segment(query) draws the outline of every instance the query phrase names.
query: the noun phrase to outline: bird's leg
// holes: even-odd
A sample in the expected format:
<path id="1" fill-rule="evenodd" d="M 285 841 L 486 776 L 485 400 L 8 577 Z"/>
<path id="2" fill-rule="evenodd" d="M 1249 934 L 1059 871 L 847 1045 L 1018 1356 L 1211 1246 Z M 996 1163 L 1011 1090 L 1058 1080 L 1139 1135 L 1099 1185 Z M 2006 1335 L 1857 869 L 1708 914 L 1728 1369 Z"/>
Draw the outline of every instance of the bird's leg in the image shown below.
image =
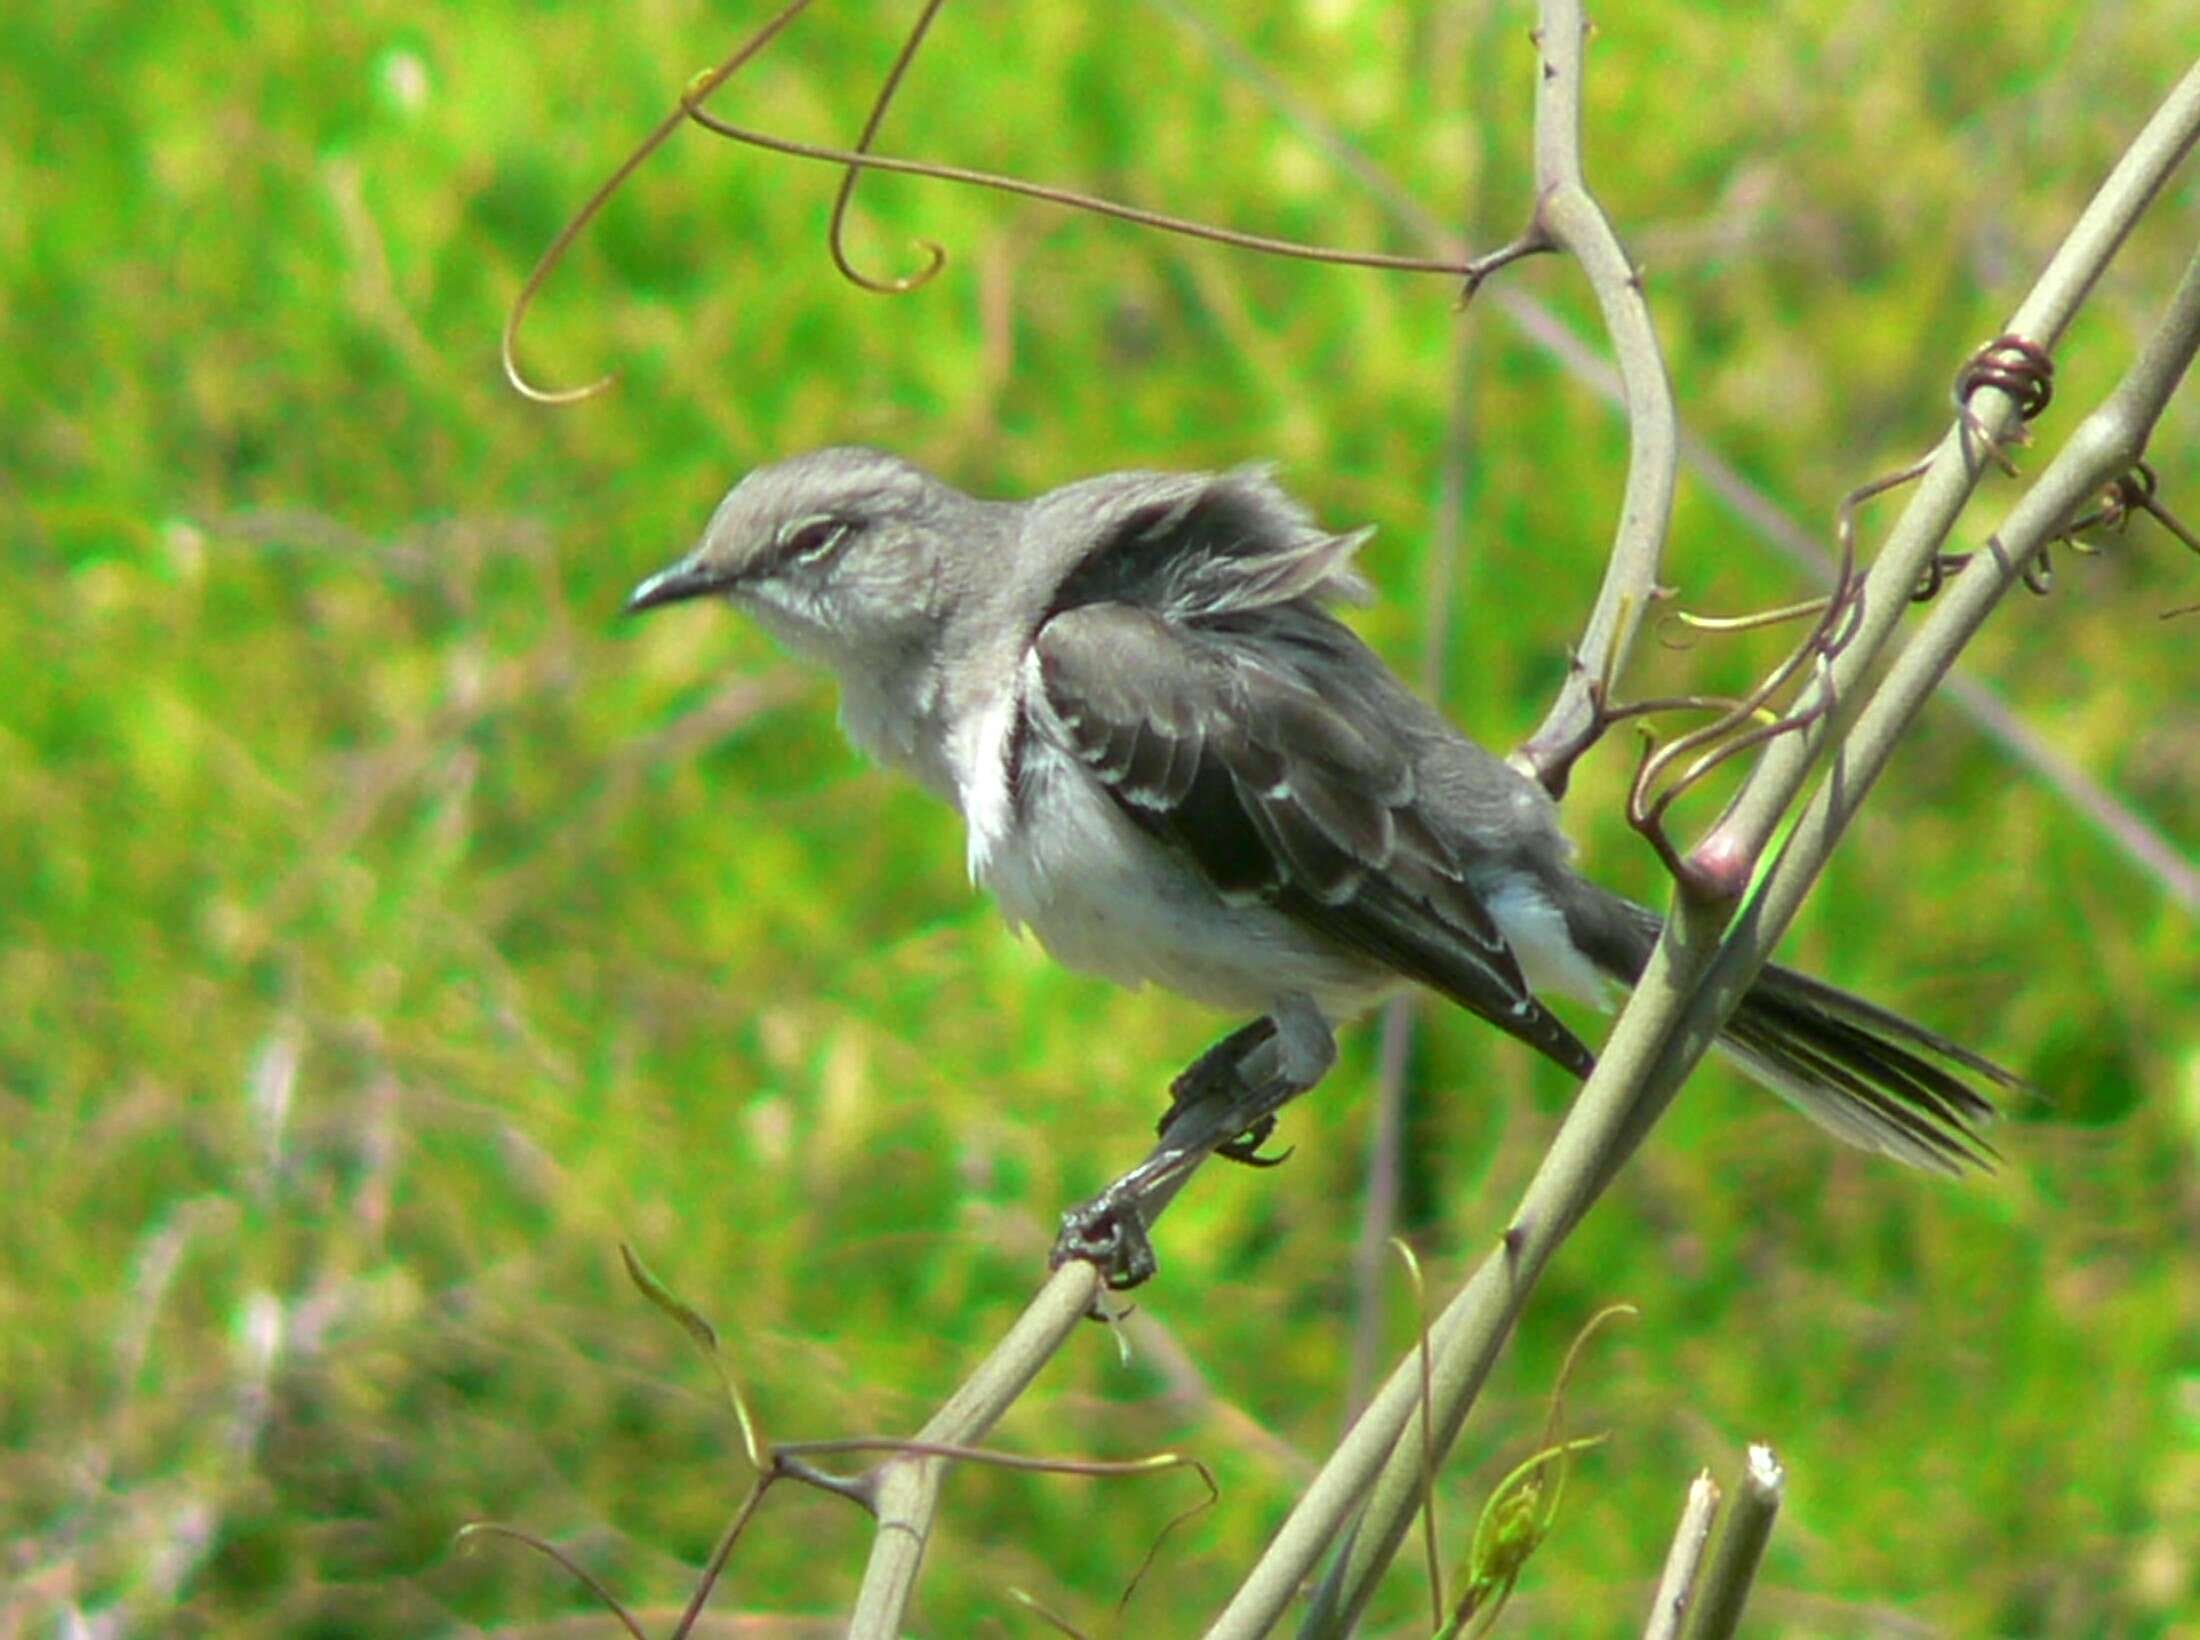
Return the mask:
<path id="1" fill-rule="evenodd" d="M 1190 1109 L 1213 1099 L 1234 1100 L 1243 1084 L 1239 1062 L 1276 1033 L 1275 1020 L 1264 1015 L 1216 1043 L 1175 1078 L 1170 1087 L 1171 1102 L 1156 1125 L 1156 1136 L 1166 1139 Z M 1257 1148 L 1273 1130 L 1274 1118 L 1272 1114 L 1245 1133 L 1215 1146 L 1215 1154 L 1257 1165 L 1267 1165 L 1256 1156 Z"/>
<path id="2" fill-rule="evenodd" d="M 1208 1052 L 1177 1079 L 1159 1141 L 1147 1157 L 1091 1200 L 1067 1212 L 1051 1258 L 1055 1266 L 1074 1258 L 1096 1263 L 1111 1289 L 1123 1290 L 1148 1280 L 1158 1267 L 1146 1228 L 1205 1157 L 1234 1144 L 1247 1152 L 1271 1131 L 1277 1110 L 1319 1082 L 1336 1061 L 1335 1039 L 1326 1020 L 1308 997 L 1292 993 L 1281 999 L 1272 1014 L 1236 1032 Z"/>

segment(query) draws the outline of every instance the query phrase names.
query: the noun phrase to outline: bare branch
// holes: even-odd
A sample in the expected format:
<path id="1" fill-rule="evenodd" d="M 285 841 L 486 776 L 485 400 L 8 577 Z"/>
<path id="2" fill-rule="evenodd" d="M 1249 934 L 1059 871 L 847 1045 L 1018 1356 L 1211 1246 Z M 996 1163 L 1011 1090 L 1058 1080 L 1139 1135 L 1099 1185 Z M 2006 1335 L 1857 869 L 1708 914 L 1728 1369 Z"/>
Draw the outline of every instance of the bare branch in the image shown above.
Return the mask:
<path id="1" fill-rule="evenodd" d="M 915 1440 L 930 1445 L 973 1445 L 1008 1409 L 1091 1309 L 1101 1290 L 1095 1266 L 1075 1260 L 1060 1267 L 991 1354 L 922 1428 Z M 935 1456 L 891 1459 L 876 1471 L 877 1536 L 848 1632 L 852 1640 L 894 1640 L 900 1633 L 935 1514 L 946 1461 Z"/>
<path id="2" fill-rule="evenodd" d="M 2200 274 L 2194 275 L 2119 396 L 2097 412 L 2004 528 L 2005 547 L 1967 566 L 1860 719 L 1841 783 L 1826 788 L 1725 949 L 1715 949 L 1726 907 L 1682 903 L 1606 1051 L 1497 1247 L 1428 1333 L 1429 1367 L 1402 1363 L 1348 1436 L 1212 1632 L 1265 1634 L 1371 1486 L 1369 1508 L 1319 1596 L 1309 1632 L 1340 1634 L 1356 1619 L 1423 1492 L 1425 1469 L 1449 1447 L 1542 1268 L 1656 1119 L 1779 933 L 1885 755 L 1979 620 L 2091 493 L 2129 467 L 2200 334 Z M 1583 258 L 1615 335 L 1635 419 L 1635 456 L 1608 579 L 1582 648 L 1583 666 L 1520 757 L 1554 790 L 1598 724 L 1595 682 L 1618 669 L 1649 600 L 1670 507 L 1677 437 L 1662 363 L 1633 271 L 1578 177 L 1580 10 L 1570 0 L 1546 0 L 1545 75 L 1538 116 L 1539 215 L 1523 245 L 1543 233 Z M 1010 1406 L 1097 1298 L 1095 1269 L 1075 1261 L 1058 1270 L 1007 1337 L 904 1452 L 875 1471 L 879 1532 L 850 1633 L 882 1637 L 898 1634 L 935 1513 L 947 1453 L 967 1447 Z M 2051 342 L 2200 127 L 2200 69 L 2141 136 L 2057 258 L 2012 330 Z M 996 186 L 1164 229 L 1317 260 L 1469 275 L 1473 266 L 1429 258 L 1375 257 L 1247 235 L 1217 235 L 1195 223 L 982 173 L 875 156 L 867 150 L 895 85 L 889 80 L 856 151 L 796 143 L 735 127 L 702 111 L 700 100 L 801 8 L 796 0 L 757 39 L 689 89 L 681 114 L 733 139 L 849 168 L 894 171 Z M 1842 683 L 1856 680 L 1901 613 L 1905 592 L 1937 549 L 1978 475 L 1959 431 L 1944 445 L 1867 586 L 1867 627 L 1838 661 Z M 1761 844 L 1831 732 L 1822 721 L 1778 741 L 1745 793 L 1766 806 L 1731 813 L 1711 840 Z M 602 202 L 599 194 L 536 270 L 506 329 L 507 365 L 525 304 L 577 228 Z M 1426 1454 L 1397 1439 L 1425 1394 L 1436 1436 Z M 1981 422 L 1997 438 L 2015 414 L 2005 392 L 1988 382 Z M 617 174 L 622 178 L 670 131 L 662 125 Z"/>
<path id="3" fill-rule="evenodd" d="M 2200 64 L 2194 66 L 2149 121 L 2087 207 L 2005 330 L 2051 351 L 2118 247 L 2200 134 Z M 1846 698 L 1882 654 L 1907 608 L 1907 601 L 1983 474 L 1969 435 L 1973 422 L 1989 441 L 2004 438 L 2018 421 L 2021 406 L 2002 386 L 1988 381 L 1938 447 L 1909 505 L 1878 555 L 1867 578 L 1858 636 L 1834 665 L 1835 690 Z M 1800 790 L 1836 724 L 1829 720 L 1773 745 L 1729 811 L 1698 851 L 1754 861 Z"/>
<path id="4" fill-rule="evenodd" d="M 1708 1470 L 1699 1473 L 1692 1483 L 1662 1573 L 1642 1640 L 1678 1640 L 1681 1624 L 1693 1600 L 1696 1582 L 1721 1499 L 1720 1490 Z"/>
<path id="5" fill-rule="evenodd" d="M 708 87 L 701 81 L 684 96 L 685 116 L 700 126 L 729 140 L 795 158 L 963 184 L 1034 199 L 1160 231 L 1283 258 L 1395 272 L 1439 273 L 1464 278 L 1475 272 L 1474 261 L 1447 257 L 1400 255 L 1336 247 L 1230 229 L 1062 187 L 966 167 L 851 150 L 786 138 L 729 122 L 702 107 Z"/>
<path id="6" fill-rule="evenodd" d="M 2200 348 L 2200 256 L 2189 266 L 2160 323 L 2121 382 L 2085 421 L 2013 509 L 1992 542 L 1953 580 L 1919 633 L 1905 648 L 1841 742 L 1839 779 L 1825 781 L 1812 797 L 1756 897 L 1735 926 L 1699 1001 L 1698 1018 L 1741 989 L 1788 926 L 1836 842 L 1953 660 L 2033 559 L 2104 486 L 2127 472 L 2138 460 L 2161 412 Z M 2200 68 L 2188 80 L 2192 129 L 2200 133 Z"/>
<path id="7" fill-rule="evenodd" d="M 1784 933 L 1843 829 L 1941 677 L 2036 551 L 2108 480 L 2130 468 L 2200 342 L 2200 261 L 2196 259 L 2130 374 L 2086 422 L 2002 526 L 2002 547 L 1961 574 L 1841 743 L 1841 778 L 1819 788 L 1762 888 L 1713 960 L 1714 917 L 1683 899 L 1594 1072 L 1525 1195 L 1499 1255 L 1488 1259 L 1434 1327 L 1439 1425 L 1448 1447 L 1549 1254 L 1635 1150 Z M 1339 1633 L 1356 1615 L 1405 1528 L 1417 1487 L 1417 1453 L 1396 1443 L 1418 1369 L 1410 1360 L 1398 1367 L 1241 1591 L 1273 1593 L 1276 1576 L 1332 1539 L 1363 1480 L 1368 1447 L 1391 1452 L 1374 1498 L 1322 1592 L 1310 1633 Z M 2161 182 L 2148 174 L 2167 152 L 2184 153 L 2200 126 L 2200 69 L 2167 102 L 2102 190 L 2136 218 Z M 2100 211 L 2089 211 L 2071 235 L 2105 265 L 2124 233 L 2102 230 Z M 2082 294 L 2100 269 L 2071 283 Z M 1213 1633 L 1232 1633 L 1228 1611 Z"/>
<path id="8" fill-rule="evenodd" d="M 872 279 L 853 266 L 843 247 L 845 219 L 857 177 L 867 169 L 946 180 L 1039 199 L 1157 230 L 1287 258 L 1392 271 L 1445 273 L 1472 281 L 1503 258 L 1422 257 L 1358 251 L 1236 231 L 1067 189 L 961 167 L 876 155 L 869 148 L 943 0 L 928 0 L 882 84 L 854 150 L 801 142 L 741 127 L 709 113 L 704 106 L 734 73 L 753 59 L 807 8 L 810 0 L 791 0 L 719 64 L 695 76 L 683 90 L 678 108 L 660 120 L 567 221 L 534 265 L 508 311 L 499 353 L 508 382 L 524 398 L 559 406 L 592 398 L 612 386 L 615 374 L 569 390 L 537 387 L 520 368 L 517 353 L 519 333 L 539 291 L 581 233 L 638 168 L 687 120 L 725 138 L 787 155 L 846 167 L 833 207 L 828 236 L 829 251 L 840 272 L 861 287 L 882 294 L 904 294 L 926 284 L 945 263 L 945 250 L 934 242 L 921 242 L 929 260 L 916 274 L 893 280 Z"/>
<path id="9" fill-rule="evenodd" d="M 1637 989 L 1501 1240 L 1431 1330 L 1435 1359 L 1432 1387 L 1442 1450 L 1451 1444 L 1543 1266 L 1654 1124 L 1756 973 L 1813 879 L 1844 820 L 1939 676 L 2022 564 L 2024 520 L 2014 513 L 2003 533 L 2010 549 L 1963 572 L 1856 723 L 1859 737 L 1843 748 L 1842 778 L 1821 790 L 1759 896 L 1720 949 L 1725 909 L 1681 896 Z M 1251 1637 L 1271 1628 L 1370 1487 L 1375 1487 L 1364 1514 L 1319 1592 L 1304 1633 L 1337 1636 L 1350 1629 L 1403 1536 L 1419 1493 L 1419 1453 L 1397 1440 L 1419 1395 L 1417 1363 L 1401 1362 L 1293 1512 L 1210 1634 Z M 2193 70 L 2134 142 L 2059 250 L 2013 329 L 2035 338 L 2058 333 L 2200 129 L 2200 69 Z M 2108 407 L 2087 421 L 2085 484 L 2073 485 L 2052 466 L 2032 494 L 2054 483 L 2028 550 L 2052 536 L 2098 486 L 2127 469 L 2184 362 L 2200 326 L 2182 286 L 2162 330 Z M 1874 570 L 1881 600 L 1901 612 L 1923 562 L 1947 531 L 1945 522 L 1902 563 L 1886 548 Z M 2015 407 L 1988 387 L 1987 431 L 1999 437 Z M 1767 766 L 1802 739 L 1824 740 L 1823 724 L 1774 743 Z M 1960 496 L 1970 493 L 1956 436 Z M 1848 669 L 1863 645 L 1860 637 L 1839 658 Z M 1925 491 L 1936 494 L 1937 457 Z"/>
<path id="10" fill-rule="evenodd" d="M 1735 1633 L 1782 1500 L 1786 1473 L 1769 1446 L 1754 1442 L 1748 1449 L 1743 1476 L 1735 1494 L 1718 1546 L 1706 1570 L 1686 1628 L 1687 1640 L 1727 1640 Z"/>
<path id="11" fill-rule="evenodd" d="M 916 273 L 891 279 L 873 279 L 854 267 L 846 254 L 844 239 L 845 222 L 863 167 L 850 164 L 837 191 L 828 228 L 828 248 L 835 265 L 848 281 L 876 294 L 906 294 L 929 282 L 946 265 L 946 250 L 933 240 L 918 241 L 928 260 Z M 945 0 L 927 0 L 882 84 L 856 144 L 856 153 L 868 152 L 901 83 Z"/>
<path id="12" fill-rule="evenodd" d="M 1582 58 L 1589 27 L 1577 0 L 1545 0 L 1539 7 L 1538 45 L 1543 57 L 1535 117 L 1536 229 L 1577 259 L 1589 281 L 1614 349 L 1628 413 L 1631 449 L 1618 526 L 1603 582 L 1565 684 L 1542 724 L 1513 754 L 1513 760 L 1555 796 L 1563 796 L 1574 761 L 1602 734 L 1600 681 L 1620 674 L 1655 591 L 1672 509 L 1678 456 L 1678 423 L 1669 379 L 1637 271 L 1586 184 L 1581 159 Z"/>

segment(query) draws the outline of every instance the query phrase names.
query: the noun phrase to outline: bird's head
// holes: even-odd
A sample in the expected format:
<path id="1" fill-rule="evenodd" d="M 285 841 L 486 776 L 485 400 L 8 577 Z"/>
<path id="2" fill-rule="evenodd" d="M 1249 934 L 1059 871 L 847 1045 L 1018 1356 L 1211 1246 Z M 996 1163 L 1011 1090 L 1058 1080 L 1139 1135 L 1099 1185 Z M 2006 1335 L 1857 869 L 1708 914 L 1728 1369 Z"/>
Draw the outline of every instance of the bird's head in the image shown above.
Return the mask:
<path id="1" fill-rule="evenodd" d="M 980 515 L 981 505 L 898 457 L 865 448 L 843 447 L 812 452 L 749 472 L 720 502 L 697 546 L 677 562 L 641 583 L 626 601 L 629 614 L 705 595 L 721 595 L 748 611 L 791 647 L 844 672 L 864 669 L 933 639 L 956 593 L 952 544 Z"/>

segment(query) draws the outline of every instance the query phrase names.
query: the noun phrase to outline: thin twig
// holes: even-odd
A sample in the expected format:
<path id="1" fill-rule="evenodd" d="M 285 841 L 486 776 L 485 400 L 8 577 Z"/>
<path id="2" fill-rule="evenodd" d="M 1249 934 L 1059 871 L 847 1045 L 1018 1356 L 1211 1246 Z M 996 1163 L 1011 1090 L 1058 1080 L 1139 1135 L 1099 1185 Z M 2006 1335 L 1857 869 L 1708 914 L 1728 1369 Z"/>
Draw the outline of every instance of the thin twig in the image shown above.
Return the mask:
<path id="1" fill-rule="evenodd" d="M 601 1580 L 558 1546 L 532 1533 L 498 1522 L 468 1522 L 455 1533 L 455 1542 L 464 1547 L 480 1537 L 496 1537 L 517 1543 L 550 1560 L 581 1584 L 604 1608 L 612 1613 L 632 1640 L 648 1640 L 648 1636 L 624 1605 Z M 744 1507 L 742 1519 L 753 1505 L 754 1492 L 750 1503 Z"/>
<path id="2" fill-rule="evenodd" d="M 738 1544 L 769 1490 L 770 1476 L 760 1475 L 743 1500 L 714 1547 L 712 1555 L 693 1589 L 673 1632 L 676 1640 L 691 1634 Z M 599 1588 L 599 1598 L 605 1598 Z"/>
<path id="3" fill-rule="evenodd" d="M 1393 272 L 1432 273 L 1468 278 L 1478 270 L 1475 259 L 1394 254 L 1323 245 L 1227 228 L 1062 187 L 966 167 L 877 154 L 786 138 L 726 121 L 701 106 L 707 92 L 693 87 L 682 97 L 687 119 L 723 138 L 790 157 L 968 185 L 1029 198 L 1163 232 L 1288 259 Z"/>
<path id="4" fill-rule="evenodd" d="M 509 384 L 524 397 L 546 404 L 568 404 L 591 398 L 608 389 L 616 378 L 611 373 L 573 389 L 547 389 L 534 386 L 517 362 L 519 332 L 539 290 L 575 240 L 633 172 L 674 133 L 688 116 L 689 101 L 706 98 L 774 39 L 805 10 L 810 0 L 792 0 L 718 65 L 690 83 L 679 106 L 664 117 L 567 222 L 538 259 L 508 311 L 500 345 L 500 359 Z"/>
<path id="5" fill-rule="evenodd" d="M 1377 1078 L 1359 1236 L 1353 1260 L 1353 1327 L 1345 1404 L 1347 1417 L 1357 1414 L 1374 1382 L 1382 1348 L 1387 1288 L 1381 1277 L 1385 1250 L 1397 1227 L 1403 1183 L 1406 1113 L 1420 999 L 1403 993 L 1386 1004 L 1381 1015 Z M 1440 471 L 1440 487 L 1421 598 L 1424 616 L 1420 683 L 1426 699 L 1442 700 L 1461 549 L 1467 466 L 1472 458 L 1467 361 L 1472 333 L 1462 330 L 1453 347 L 1447 432 Z"/>
<path id="6" fill-rule="evenodd" d="M 846 254 L 844 236 L 846 219 L 863 167 L 850 164 L 837 191 L 828 226 L 828 250 L 837 268 L 848 281 L 876 294 L 908 294 L 927 283 L 940 272 L 948 259 L 944 247 L 930 239 L 918 241 L 928 260 L 916 273 L 886 280 L 873 279 L 855 268 Z M 880 88 L 854 149 L 858 153 L 869 152 L 897 91 L 945 0 L 927 0 Z"/>
<path id="7" fill-rule="evenodd" d="M 1721 1499 L 1720 1490 L 1707 1469 L 1692 1481 L 1658 1585 L 1642 1640 L 1678 1640 L 1680 1628 L 1693 1600 L 1696 1582 Z"/>
<path id="8" fill-rule="evenodd" d="M 1419 999 L 1403 993 L 1387 1002 L 1381 1013 L 1376 1085 L 1371 1116 L 1359 1234 L 1352 1265 L 1353 1319 L 1345 1399 L 1345 1418 L 1356 1417 L 1370 1388 L 1383 1350 L 1386 1287 L 1381 1278 L 1384 1251 L 1396 1232 L 1402 1186 L 1405 1113 Z"/>
<path id="9" fill-rule="evenodd" d="M 1074 1260 L 1059 1268 L 989 1356 L 920 1430 L 916 1441 L 940 1446 L 973 1444 L 1012 1404 L 1086 1316 L 1101 1291 L 1097 1267 Z M 891 1459 L 874 1471 L 878 1527 L 871 1556 L 848 1632 L 851 1640 L 893 1640 L 899 1636 L 935 1514 L 946 1461 L 935 1456 Z"/>

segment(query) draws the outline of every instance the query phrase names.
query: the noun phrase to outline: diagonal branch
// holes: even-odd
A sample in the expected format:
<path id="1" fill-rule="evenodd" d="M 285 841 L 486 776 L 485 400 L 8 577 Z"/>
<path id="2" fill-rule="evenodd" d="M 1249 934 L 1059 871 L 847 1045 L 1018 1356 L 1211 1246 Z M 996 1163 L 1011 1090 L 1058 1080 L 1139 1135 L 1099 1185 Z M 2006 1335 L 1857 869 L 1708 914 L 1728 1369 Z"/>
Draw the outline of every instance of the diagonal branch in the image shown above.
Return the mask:
<path id="1" fill-rule="evenodd" d="M 700 82 L 683 95 L 684 117 L 722 138 L 782 155 L 827 164 L 946 181 L 1029 198 L 1159 231 L 1287 259 L 1395 272 L 1436 273 L 1465 278 L 1476 272 L 1476 262 L 1455 257 L 1393 254 L 1324 245 L 1227 228 L 1058 186 L 968 167 L 841 148 L 788 138 L 733 123 L 707 111 L 701 104 L 711 88 Z"/>
<path id="2" fill-rule="evenodd" d="M 1097 1267 L 1075 1260 L 1060 1267 L 989 1356 L 922 1428 L 914 1440 L 927 1445 L 974 1444 L 1009 1408 L 1085 1317 L 1100 1293 Z M 874 1471 L 874 1503 L 878 1526 L 871 1556 L 848 1632 L 852 1640 L 892 1640 L 903 1632 L 904 1615 L 919 1572 L 947 1463 L 939 1457 L 905 1457 L 889 1460 Z"/>
<path id="3" fill-rule="evenodd" d="M 2133 226 L 2200 135 L 2200 63 L 2194 64 L 2144 128 L 2087 207 L 2005 330 L 2050 352 Z M 2019 402 L 2000 386 L 1988 383 L 1940 443 L 1907 508 L 1866 575 L 1859 631 L 1832 668 L 1835 691 L 1846 700 L 1887 647 L 1908 606 L 1908 599 L 1985 472 L 1970 430 L 1993 442 L 2006 437 L 2019 420 Z M 1839 715 L 1775 743 L 1696 855 L 1755 861 L 1801 790 L 1818 755 L 1843 721 Z M 2122 468 L 2104 475 L 2103 482 L 2122 476 Z"/>
<path id="4" fill-rule="evenodd" d="M 1682 895 L 1631 1001 L 1502 1238 L 1432 1329 L 1438 1452 L 1448 1450 L 1544 1265 L 1661 1115 L 1792 917 L 1848 815 L 1957 652 L 2027 560 L 2106 481 L 2126 471 L 2185 362 L 2200 328 L 2200 273 L 2182 285 L 2163 328 L 2110 404 L 2090 418 L 2078 437 L 2028 494 L 2002 533 L 2007 550 L 1962 572 L 1856 723 L 1858 740 L 1843 749 L 1841 778 L 1823 787 L 1760 894 L 1721 948 L 1724 907 Z M 1348 1633 L 1398 1546 L 1421 1492 L 1420 1452 L 1399 1437 L 1421 1392 L 1418 1363 L 1402 1361 L 1302 1499 L 1209 1634 L 1243 1638 L 1267 1633 L 1365 1496 L 1368 1504 L 1318 1593 L 1303 1632 L 1324 1636 Z M 2200 130 L 2200 68 L 2178 85 L 2111 173 L 2046 270 L 2010 329 L 2034 336 L 2057 336 Z M 1936 533 L 1914 530 L 1907 560 L 1890 564 L 1891 544 L 1874 569 L 1878 601 L 1906 608 L 1906 592 L 1955 519 L 1951 509 Z M 1990 390 L 1983 413 L 1993 436 L 2015 408 Z M 1800 739 L 1800 734 L 1777 743 L 1759 773 Z"/>
<path id="5" fill-rule="evenodd" d="M 2120 478 L 2139 460 L 2160 415 L 2200 349 L 2200 256 L 2187 269 L 2159 324 L 2118 386 L 2086 419 L 2012 510 L 1994 539 L 1956 576 L 1840 742 L 1838 777 L 1822 782 L 1720 953 L 1695 1010 L 1699 1020 L 1741 990 L 1794 918 L 1810 885 L 1907 730 L 1960 651 L 2032 561 L 2102 489 Z M 2183 134 L 2165 130 L 2159 152 L 2184 153 L 2200 133 L 2200 66 L 2180 88 Z M 2104 262 L 2123 235 L 2101 231 L 2096 238 Z"/>
<path id="6" fill-rule="evenodd" d="M 568 220 L 535 263 L 509 309 L 500 342 L 500 359 L 508 382 L 521 396 L 547 405 L 571 404 L 596 396 L 610 387 L 616 377 L 607 375 L 576 389 L 547 389 L 535 385 L 518 364 L 517 349 L 520 330 L 538 292 L 578 236 L 639 167 L 678 130 L 687 116 L 687 100 L 706 98 L 759 53 L 806 9 L 811 0 L 792 0 L 716 66 L 693 80 L 681 105 L 663 118 Z"/>

